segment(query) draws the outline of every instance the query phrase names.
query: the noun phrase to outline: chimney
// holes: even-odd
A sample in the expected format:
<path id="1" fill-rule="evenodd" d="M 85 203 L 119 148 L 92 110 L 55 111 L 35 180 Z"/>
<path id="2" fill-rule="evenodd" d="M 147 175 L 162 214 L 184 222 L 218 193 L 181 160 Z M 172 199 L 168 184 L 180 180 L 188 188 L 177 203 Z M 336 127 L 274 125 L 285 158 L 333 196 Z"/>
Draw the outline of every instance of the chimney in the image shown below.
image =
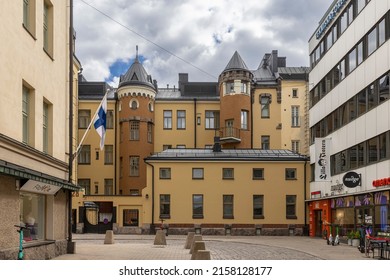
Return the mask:
<path id="1" fill-rule="evenodd" d="M 220 137 L 215 136 L 214 139 L 213 152 L 219 152 L 223 151 L 221 149 L 220 141 Z"/>

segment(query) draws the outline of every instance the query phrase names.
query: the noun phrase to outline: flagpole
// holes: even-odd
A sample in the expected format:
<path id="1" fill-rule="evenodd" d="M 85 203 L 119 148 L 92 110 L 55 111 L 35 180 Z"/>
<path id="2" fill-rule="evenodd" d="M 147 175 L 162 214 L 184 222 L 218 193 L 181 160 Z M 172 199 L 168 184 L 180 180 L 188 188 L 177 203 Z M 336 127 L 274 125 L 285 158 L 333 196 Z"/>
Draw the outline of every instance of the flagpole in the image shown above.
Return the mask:
<path id="1" fill-rule="evenodd" d="M 76 150 L 74 154 L 75 156 L 75 158 L 78 154 L 83 142 L 85 139 L 89 131 L 91 126 L 94 121 L 96 116 L 98 113 L 100 107 L 101 107 L 104 100 L 107 96 L 109 91 L 109 89 L 108 88 L 100 103 L 93 117 L 92 117 L 90 122 Z"/>

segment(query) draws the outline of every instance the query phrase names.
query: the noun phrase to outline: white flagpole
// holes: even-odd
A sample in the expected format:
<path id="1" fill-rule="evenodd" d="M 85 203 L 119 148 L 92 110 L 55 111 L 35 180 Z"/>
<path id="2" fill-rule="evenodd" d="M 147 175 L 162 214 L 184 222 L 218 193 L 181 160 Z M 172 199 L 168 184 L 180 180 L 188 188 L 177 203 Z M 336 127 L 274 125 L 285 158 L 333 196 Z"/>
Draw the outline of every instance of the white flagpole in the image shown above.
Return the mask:
<path id="1" fill-rule="evenodd" d="M 109 89 L 108 88 L 100 103 L 94 115 L 91 119 L 91 121 L 86 129 L 86 130 L 77 148 L 75 153 L 73 154 L 76 156 L 78 156 L 78 154 L 83 142 L 85 139 L 89 131 L 91 126 L 95 119 L 96 115 L 97 115 L 100 108 L 101 107 L 105 97 L 106 99 L 109 91 Z"/>

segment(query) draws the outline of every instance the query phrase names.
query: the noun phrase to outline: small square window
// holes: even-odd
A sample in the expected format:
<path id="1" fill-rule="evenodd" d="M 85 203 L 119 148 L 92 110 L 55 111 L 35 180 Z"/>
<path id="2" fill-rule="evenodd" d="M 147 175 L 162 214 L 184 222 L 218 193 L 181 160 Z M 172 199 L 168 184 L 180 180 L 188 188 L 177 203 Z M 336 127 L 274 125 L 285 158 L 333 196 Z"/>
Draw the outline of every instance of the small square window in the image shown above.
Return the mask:
<path id="1" fill-rule="evenodd" d="M 263 180 L 264 178 L 264 169 L 262 168 L 254 168 L 253 171 L 253 180 Z"/>
<path id="2" fill-rule="evenodd" d="M 223 179 L 234 179 L 234 169 L 232 168 L 223 168 Z"/>
<path id="3" fill-rule="evenodd" d="M 193 168 L 192 171 L 192 179 L 203 179 L 204 177 L 204 172 L 203 168 Z"/>
<path id="4" fill-rule="evenodd" d="M 292 97 L 294 98 L 298 98 L 298 89 L 292 89 Z"/>
<path id="5" fill-rule="evenodd" d="M 160 168 L 160 179 L 171 179 L 171 168 Z"/>
<path id="6" fill-rule="evenodd" d="M 288 180 L 295 180 L 296 178 L 296 168 L 286 168 L 285 171 L 285 179 Z"/>

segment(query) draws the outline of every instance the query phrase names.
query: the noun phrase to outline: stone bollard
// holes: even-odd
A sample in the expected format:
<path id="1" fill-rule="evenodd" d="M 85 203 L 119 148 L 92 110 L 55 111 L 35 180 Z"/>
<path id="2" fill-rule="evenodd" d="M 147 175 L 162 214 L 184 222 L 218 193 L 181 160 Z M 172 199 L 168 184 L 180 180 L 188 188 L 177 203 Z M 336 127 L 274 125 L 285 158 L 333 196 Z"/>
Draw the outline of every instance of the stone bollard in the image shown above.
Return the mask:
<path id="1" fill-rule="evenodd" d="M 194 237 L 195 233 L 196 232 L 188 232 L 185 245 L 184 248 L 186 249 L 190 249 L 193 242 Z"/>
<path id="2" fill-rule="evenodd" d="M 114 237 L 113 230 L 107 230 L 106 233 L 105 237 L 104 244 L 114 244 Z"/>
<path id="3" fill-rule="evenodd" d="M 158 229 L 156 233 L 154 241 L 154 245 L 167 245 L 165 236 L 165 232 L 163 230 L 159 229 Z"/>
<path id="4" fill-rule="evenodd" d="M 195 256 L 194 260 L 211 260 L 211 255 L 209 250 L 198 250 Z"/>
<path id="5" fill-rule="evenodd" d="M 193 242 L 192 240 L 190 251 L 189 253 L 192 254 L 193 252 L 194 247 L 194 243 L 197 241 L 202 241 L 202 236 L 200 235 L 194 235 Z"/>
<path id="6" fill-rule="evenodd" d="M 197 253 L 199 250 L 203 250 L 207 249 L 205 247 L 205 242 L 203 241 L 195 241 L 194 244 L 193 252 L 192 253 L 191 260 L 195 260 L 197 257 Z"/>

